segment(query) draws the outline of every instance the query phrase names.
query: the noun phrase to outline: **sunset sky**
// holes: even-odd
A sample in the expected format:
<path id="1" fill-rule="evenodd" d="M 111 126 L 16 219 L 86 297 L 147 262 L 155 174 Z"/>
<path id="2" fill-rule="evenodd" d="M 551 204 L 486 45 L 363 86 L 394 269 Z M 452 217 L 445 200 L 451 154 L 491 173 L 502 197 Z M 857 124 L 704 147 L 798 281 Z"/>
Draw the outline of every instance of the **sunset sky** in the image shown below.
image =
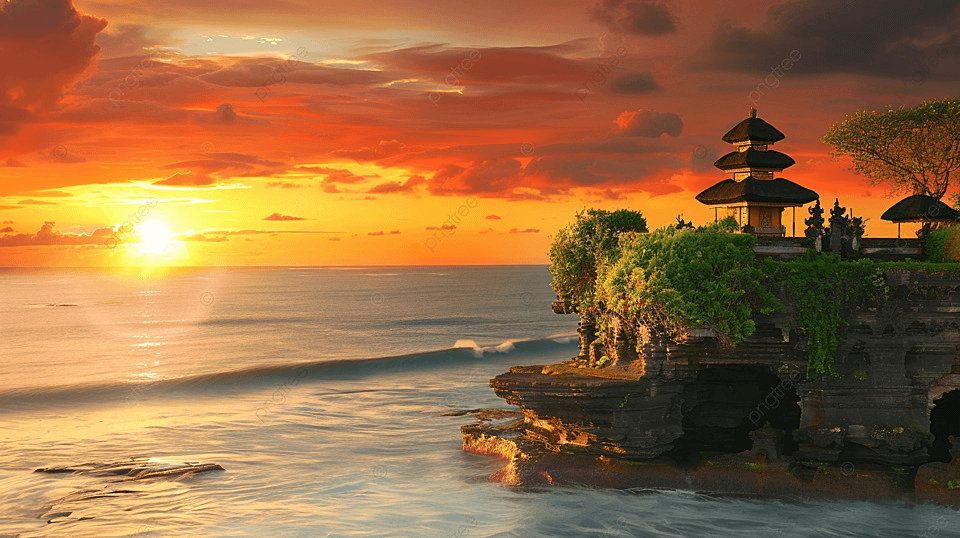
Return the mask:
<path id="1" fill-rule="evenodd" d="M 867 221 L 867 236 L 895 236 L 897 227 L 878 218 L 894 201 L 886 186 L 872 187 L 819 140 L 830 126 L 859 109 L 874 110 L 956 95 L 960 76 L 960 0 L 760 0 L 749 2 L 729 0 L 509 0 L 463 1 L 369 0 L 331 1 L 169 0 L 164 2 L 0 0 L 0 266 L 495 264 L 547 263 L 551 236 L 583 207 L 641 209 L 652 228 L 675 221 L 678 213 L 697 224 L 713 219 L 713 210 L 693 200 L 697 193 L 727 176 L 711 163 L 732 149 L 719 138 L 756 106 L 760 116 L 787 135 L 775 148 L 798 162 L 780 175 L 818 192 L 825 206 L 837 199 Z M 797 59 L 789 70 L 775 69 L 792 56 Z M 797 212 L 798 231 L 807 212 Z"/>

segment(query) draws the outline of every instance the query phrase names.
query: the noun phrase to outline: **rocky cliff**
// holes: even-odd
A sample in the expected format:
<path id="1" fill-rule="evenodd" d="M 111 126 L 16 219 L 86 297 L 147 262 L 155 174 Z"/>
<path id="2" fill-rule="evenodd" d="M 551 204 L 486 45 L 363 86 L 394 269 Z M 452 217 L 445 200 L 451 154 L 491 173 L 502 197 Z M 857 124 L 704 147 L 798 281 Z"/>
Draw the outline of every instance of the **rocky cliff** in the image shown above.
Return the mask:
<path id="1" fill-rule="evenodd" d="M 820 476 L 821 486 L 832 468 L 851 480 L 881 480 L 891 492 L 912 488 L 919 468 L 925 481 L 917 492 L 960 501 L 960 465 L 944 465 L 960 457 L 960 449 L 950 436 L 960 436 L 960 274 L 934 274 L 918 270 L 886 270 L 885 277 L 890 291 L 885 299 L 843 305 L 840 346 L 834 355 L 836 375 L 805 379 L 806 341 L 796 322 L 796 309 L 784 287 L 779 296 L 787 311 L 757 318 L 757 332 L 734 349 L 721 349 L 707 333 L 678 342 L 642 335 L 639 347 L 629 334 L 617 334 L 620 360 L 605 369 L 590 368 L 591 352 L 584 337 L 581 357 L 558 365 L 516 367 L 490 381 L 495 393 L 522 409 L 522 415 L 504 431 L 484 423 L 463 427 L 466 450 L 512 458 L 512 471 L 501 474 L 517 482 L 541 482 L 577 468 L 575 475 L 601 485 L 621 485 L 627 467 L 639 484 L 695 485 L 698 475 L 705 480 L 717 469 L 703 469 L 704 461 L 734 459 L 734 475 L 754 480 L 756 472 L 781 465 L 788 481 Z M 605 462 L 623 462 L 621 472 L 604 471 Z M 941 479 L 926 476 L 937 464 Z M 777 486 L 789 491 L 789 482 Z"/>

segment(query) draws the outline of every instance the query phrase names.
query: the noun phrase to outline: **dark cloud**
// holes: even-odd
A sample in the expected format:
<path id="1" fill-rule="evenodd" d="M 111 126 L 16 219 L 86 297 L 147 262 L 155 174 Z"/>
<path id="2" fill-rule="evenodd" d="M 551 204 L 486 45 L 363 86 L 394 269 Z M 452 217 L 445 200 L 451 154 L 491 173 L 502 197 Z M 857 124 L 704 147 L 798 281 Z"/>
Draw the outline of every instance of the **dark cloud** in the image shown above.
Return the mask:
<path id="1" fill-rule="evenodd" d="M 567 51 L 555 46 L 545 47 L 492 47 L 475 49 L 451 48 L 441 45 L 424 45 L 368 55 L 363 58 L 381 65 L 389 66 L 399 72 L 431 81 L 437 88 L 448 89 L 462 86 L 504 84 L 522 84 L 529 87 L 562 84 L 577 84 L 590 77 L 597 69 L 596 63 L 590 59 L 577 59 L 565 57 L 561 53 Z"/>
<path id="2" fill-rule="evenodd" d="M 224 123 L 233 123 L 237 120 L 237 115 L 232 106 L 228 103 L 224 103 L 220 105 L 216 109 L 219 120 Z"/>
<path id="3" fill-rule="evenodd" d="M 441 230 L 445 231 L 454 230 L 458 227 L 455 225 L 448 224 L 444 224 L 440 227 L 431 226 L 424 228 L 428 231 L 432 231 Z"/>
<path id="4" fill-rule="evenodd" d="M 491 215 L 487 215 L 485 218 L 485 219 L 490 220 L 502 220 L 500 216 L 493 214 Z"/>
<path id="5" fill-rule="evenodd" d="M 266 188 L 279 188 L 283 189 L 302 188 L 306 188 L 310 185 L 299 184 L 290 182 L 282 182 L 269 182 L 266 184 Z"/>
<path id="6" fill-rule="evenodd" d="M 590 12 L 591 19 L 607 27 L 612 31 L 624 34 L 647 35 L 660 35 L 674 33 L 678 31 L 668 6 L 662 3 L 631 0 L 600 0 Z"/>
<path id="7" fill-rule="evenodd" d="M 29 199 L 25 199 L 18 202 L 21 205 L 57 205 L 56 203 L 45 201 Z"/>
<path id="8" fill-rule="evenodd" d="M 943 69 L 937 75 L 955 78 L 960 74 L 956 67 L 960 52 L 960 33 L 955 32 L 960 22 L 960 0 L 929 0 L 921 2 L 904 2 L 900 0 L 794 0 L 769 7 L 765 22 L 754 29 L 727 20 L 716 29 L 709 45 L 687 65 L 692 70 L 724 70 L 762 74 L 780 69 L 776 76 L 804 76 L 835 73 L 855 73 L 873 76 L 904 78 L 914 75 L 926 77 L 934 69 Z M 792 52 L 800 58 L 787 70 L 782 65 Z"/>
<path id="9" fill-rule="evenodd" d="M 400 231 L 394 231 L 386 232 L 382 231 L 379 231 L 375 232 L 371 232 L 366 235 L 371 236 L 376 236 L 393 235 L 397 235 L 401 233 Z"/>
<path id="10" fill-rule="evenodd" d="M 509 231 L 509 233 L 514 234 L 536 233 L 540 233 L 540 229 L 526 229 L 520 230 L 516 228 L 514 228 Z"/>
<path id="11" fill-rule="evenodd" d="M 371 194 L 409 193 L 414 192 L 414 187 L 418 185 L 426 183 L 426 178 L 419 175 L 414 175 L 404 182 L 393 182 L 383 183 L 375 186 L 367 192 Z"/>
<path id="12" fill-rule="evenodd" d="M 466 194 L 512 192 L 514 188 L 521 185 L 522 164 L 514 159 L 501 159 L 481 162 L 471 167 L 462 167 L 451 164 L 443 167 L 428 181 L 428 186 L 431 193 L 437 195 Z"/>
<path id="13" fill-rule="evenodd" d="M 273 221 L 297 221 L 308 220 L 304 218 L 286 215 L 282 215 L 279 213 L 274 213 L 266 217 L 262 220 Z"/>
<path id="14" fill-rule="evenodd" d="M 42 152 L 38 155 L 45 161 L 52 162 L 70 164 L 82 163 L 88 161 L 85 157 L 75 154 L 63 146 L 57 146 L 46 152 Z"/>
<path id="15" fill-rule="evenodd" d="M 14 232 L 14 229 L 13 228 L 8 226 L 2 229 L 0 229 L 0 233 L 10 233 Z"/>
<path id="16" fill-rule="evenodd" d="M 95 43 L 95 36 L 107 26 L 107 20 L 81 14 L 75 9 L 71 0 L 9 0 L 0 3 L 0 73 L 4 73 L 0 80 L 0 135 L 12 135 L 38 111 L 53 109 L 65 92 L 79 80 L 91 65 L 100 49 Z"/>
<path id="17" fill-rule="evenodd" d="M 10 247 L 52 245 L 107 245 L 110 238 L 114 233 L 113 228 L 101 228 L 96 230 L 91 234 L 62 234 L 55 230 L 56 223 L 48 220 L 36 234 L 28 234 L 6 235 L 0 237 L 0 247 Z"/>
<path id="18" fill-rule="evenodd" d="M 46 191 L 38 191 L 34 192 L 20 193 L 25 196 L 36 197 L 73 197 L 73 194 L 62 191 L 55 191 L 50 190 Z"/>
<path id="19" fill-rule="evenodd" d="M 275 161 L 270 161 L 254 155 L 235 153 L 205 153 L 205 158 L 178 162 L 162 166 L 160 170 L 178 169 L 187 171 L 175 174 L 169 178 L 154 183 L 155 185 L 176 186 L 209 186 L 217 183 L 214 174 L 221 179 L 227 177 L 256 177 L 267 176 L 286 168 L 283 162 Z"/>
<path id="20" fill-rule="evenodd" d="M 658 138 L 663 134 L 676 137 L 682 133 L 683 123 L 679 116 L 673 113 L 661 113 L 640 109 L 641 110 L 623 112 L 616 121 L 619 136 L 630 137 Z"/>
<path id="21" fill-rule="evenodd" d="M 9 167 L 24 167 L 24 165 L 18 160 L 14 158 L 7 158 L 2 166 Z M 0 129 L 2 129 L 2 123 L 0 123 Z"/>
<path id="22" fill-rule="evenodd" d="M 300 167 L 296 169 L 298 172 L 303 171 L 312 172 L 326 177 L 322 180 L 322 185 L 329 186 L 334 183 L 347 184 L 354 184 L 364 182 L 369 178 L 379 177 L 375 175 L 357 175 L 348 170 L 314 166 L 307 167 Z"/>
<path id="23" fill-rule="evenodd" d="M 621 76 L 613 79 L 610 84 L 610 90 L 615 93 L 620 94 L 636 94 L 656 92 L 662 89 L 650 73 L 642 73 L 638 74 L 630 74 Z"/>

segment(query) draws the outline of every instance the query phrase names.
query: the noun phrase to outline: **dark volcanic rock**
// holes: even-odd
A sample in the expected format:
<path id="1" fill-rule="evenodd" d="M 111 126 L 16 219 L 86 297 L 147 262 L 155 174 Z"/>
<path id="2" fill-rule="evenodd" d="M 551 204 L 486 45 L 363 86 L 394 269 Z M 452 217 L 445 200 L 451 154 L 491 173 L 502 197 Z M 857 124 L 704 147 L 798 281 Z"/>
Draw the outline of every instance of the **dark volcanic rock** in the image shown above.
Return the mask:
<path id="1" fill-rule="evenodd" d="M 806 340 L 797 328 L 796 308 L 783 285 L 779 296 L 787 311 L 757 318 L 757 332 L 735 349 L 720 349 L 707 331 L 679 342 L 645 335 L 635 336 L 611 327 L 619 358 L 614 365 L 601 369 L 585 367 L 598 359 L 590 338 L 583 338 L 579 360 L 548 366 L 515 367 L 489 382 L 497 394 L 524 411 L 510 427 L 508 439 L 482 425 L 464 426 L 465 449 L 499 455 L 512 461 L 499 478 L 511 483 L 554 483 L 583 472 L 590 483 L 624 484 L 622 473 L 605 481 L 601 478 L 615 462 L 673 463 L 677 469 L 701 465 L 704 451 L 738 456 L 758 466 L 787 465 L 820 486 L 802 486 L 802 491 L 832 491 L 854 497 L 858 488 L 877 487 L 879 492 L 910 491 L 917 468 L 957 458 L 960 448 L 951 436 L 960 437 L 960 275 L 890 270 L 885 275 L 890 291 L 885 299 L 843 305 L 839 347 L 834 356 L 836 374 L 805 380 Z M 765 489 L 736 465 L 723 473 L 736 475 L 747 490 Z M 717 483 L 717 469 L 697 472 L 702 487 Z M 766 478 L 764 484 L 779 484 L 786 490 L 797 485 L 783 478 Z M 665 483 L 677 482 L 677 473 L 664 471 Z M 653 472 L 631 471 L 630 476 L 653 476 Z M 937 466 L 930 472 L 947 473 Z"/>

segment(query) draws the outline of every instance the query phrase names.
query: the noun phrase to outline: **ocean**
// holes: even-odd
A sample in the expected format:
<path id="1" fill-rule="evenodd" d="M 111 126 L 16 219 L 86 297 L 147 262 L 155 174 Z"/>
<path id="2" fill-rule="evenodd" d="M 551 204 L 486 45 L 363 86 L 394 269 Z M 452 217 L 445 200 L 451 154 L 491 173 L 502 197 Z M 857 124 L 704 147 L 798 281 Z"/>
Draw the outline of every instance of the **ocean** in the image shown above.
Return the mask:
<path id="1" fill-rule="evenodd" d="M 472 416 L 442 416 L 443 412 L 479 408 L 512 408 L 489 389 L 488 380 L 515 365 L 551 364 L 577 355 L 576 316 L 553 315 L 549 271 L 544 266 L 478 267 L 243 268 L 93 270 L 89 269 L 0 269 L 0 318 L 3 340 L 0 350 L 0 537 L 68 536 L 465 537 L 899 537 L 960 536 L 959 511 L 927 504 L 753 498 L 682 490 L 519 489 L 486 480 L 505 463 L 462 452 L 459 427 L 474 420 Z M 37 468 L 129 459 L 220 464 L 225 470 L 133 481 L 87 474 L 35 473 Z"/>

